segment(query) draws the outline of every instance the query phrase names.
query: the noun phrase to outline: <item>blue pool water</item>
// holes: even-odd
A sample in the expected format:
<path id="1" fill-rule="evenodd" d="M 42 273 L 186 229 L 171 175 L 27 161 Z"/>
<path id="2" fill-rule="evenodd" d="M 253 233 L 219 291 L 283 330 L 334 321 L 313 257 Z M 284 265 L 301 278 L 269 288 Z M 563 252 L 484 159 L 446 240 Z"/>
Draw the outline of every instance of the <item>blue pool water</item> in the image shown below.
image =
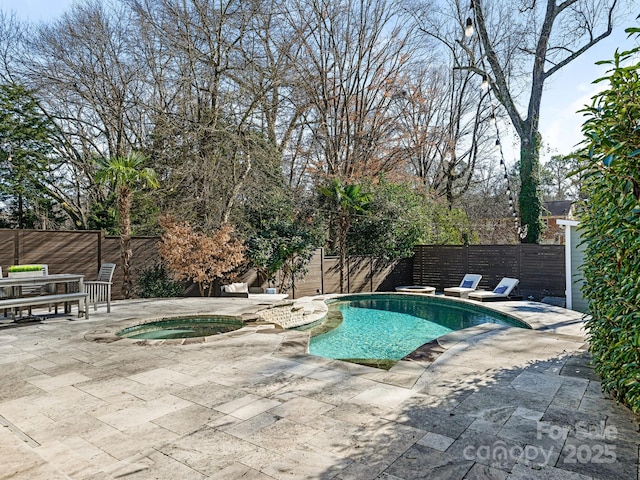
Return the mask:
<path id="1" fill-rule="evenodd" d="M 340 301 L 330 305 L 329 309 L 338 308 L 342 316 L 342 322 L 334 329 L 311 338 L 309 348 L 310 354 L 337 359 L 375 359 L 398 360 L 404 357 L 422 345 L 450 332 L 486 323 L 494 323 L 529 328 L 526 324 L 502 315 L 478 308 L 465 307 L 444 299 L 434 298 L 430 299 L 403 295 L 382 295 L 362 298 L 348 297 L 347 301 Z"/>

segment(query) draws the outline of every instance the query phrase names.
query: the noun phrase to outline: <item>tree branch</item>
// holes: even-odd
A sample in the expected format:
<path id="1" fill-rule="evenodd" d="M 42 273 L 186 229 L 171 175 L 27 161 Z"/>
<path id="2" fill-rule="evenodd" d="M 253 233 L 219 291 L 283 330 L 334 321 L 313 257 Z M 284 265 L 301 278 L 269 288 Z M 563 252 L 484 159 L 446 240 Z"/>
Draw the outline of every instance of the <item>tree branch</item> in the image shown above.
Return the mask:
<path id="1" fill-rule="evenodd" d="M 570 55 L 556 64 L 556 65 L 544 73 L 544 79 L 548 78 L 561 68 L 569 63 L 578 57 L 583 53 L 602 40 L 607 37 L 612 33 L 613 23 L 613 11 L 617 5 L 617 0 L 615 0 L 609 10 L 607 28 L 607 30 L 597 37 L 591 40 L 581 48 L 575 51 Z"/>
<path id="2" fill-rule="evenodd" d="M 474 0 L 474 8 L 478 34 L 481 40 L 481 43 L 485 50 L 485 54 L 494 76 L 495 80 L 492 86 L 499 100 L 504 106 L 518 135 L 522 138 L 525 128 L 525 124 L 510 93 L 507 83 L 505 74 L 503 70 L 498 57 L 488 36 L 484 14 L 482 9 L 481 0 Z"/>

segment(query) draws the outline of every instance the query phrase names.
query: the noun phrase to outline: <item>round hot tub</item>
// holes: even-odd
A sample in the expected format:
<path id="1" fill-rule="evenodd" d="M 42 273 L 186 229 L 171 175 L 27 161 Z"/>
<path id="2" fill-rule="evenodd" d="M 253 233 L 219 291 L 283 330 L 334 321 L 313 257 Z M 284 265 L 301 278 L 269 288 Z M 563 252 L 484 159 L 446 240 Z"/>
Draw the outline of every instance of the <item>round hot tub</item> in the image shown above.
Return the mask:
<path id="1" fill-rule="evenodd" d="M 401 286 L 395 287 L 396 292 L 411 293 L 416 293 L 431 294 L 431 295 L 435 294 L 435 287 L 414 285 L 409 286 Z"/>
<path id="2" fill-rule="evenodd" d="M 211 317 L 185 317 L 167 318 L 137 325 L 125 328 L 115 334 L 123 338 L 153 340 L 172 339 L 202 337 L 230 332 L 241 328 L 245 325 L 242 321 L 228 317 L 215 316 Z"/>

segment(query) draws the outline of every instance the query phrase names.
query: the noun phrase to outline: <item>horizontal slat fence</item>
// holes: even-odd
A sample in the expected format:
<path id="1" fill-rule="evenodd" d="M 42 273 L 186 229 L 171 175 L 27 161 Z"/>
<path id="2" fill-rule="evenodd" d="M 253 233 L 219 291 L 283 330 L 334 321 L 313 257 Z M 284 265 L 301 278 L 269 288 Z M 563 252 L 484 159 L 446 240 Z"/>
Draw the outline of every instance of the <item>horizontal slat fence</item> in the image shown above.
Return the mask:
<path id="1" fill-rule="evenodd" d="M 106 237 L 102 231 L 52 231 L 0 229 L 0 265 L 3 269 L 3 275 L 7 275 L 7 268 L 12 265 L 23 264 L 47 264 L 49 273 L 53 274 L 66 273 L 84 274 L 87 280 L 94 280 L 102 263 L 111 262 L 117 265 L 113 278 L 112 299 L 120 299 L 123 280 L 123 271 L 121 266 L 119 237 Z M 133 252 L 131 273 L 135 285 L 137 271 L 155 264 L 159 259 L 156 245 L 159 239 L 155 237 L 133 237 L 131 241 Z"/>
<path id="2" fill-rule="evenodd" d="M 433 286 L 439 291 L 451 286 L 457 286 L 466 273 L 482 274 L 482 279 L 478 288 L 488 290 L 494 288 L 504 276 L 519 279 L 518 293 L 525 298 L 532 297 L 537 300 L 547 296 L 565 297 L 565 253 L 563 245 L 544 245 L 522 244 L 520 245 L 473 245 L 469 246 L 421 245 L 414 247 L 413 283 L 418 285 Z"/>
<path id="3" fill-rule="evenodd" d="M 393 291 L 396 286 L 413 284 L 431 286 L 441 292 L 445 287 L 457 285 L 466 273 L 478 273 L 483 275 L 479 288 L 492 289 L 502 277 L 514 277 L 520 280 L 519 293 L 524 297 L 564 296 L 565 287 L 564 258 L 564 246 L 554 245 L 481 245 L 465 246 L 421 245 L 415 247 L 413 258 L 390 262 L 370 257 L 349 257 L 345 273 L 345 293 L 380 291 Z M 50 273 L 82 273 L 90 280 L 95 278 L 102 262 L 114 262 L 117 266 L 114 276 L 113 298 L 120 299 L 123 278 L 118 237 L 106 237 L 101 231 L 52 231 L 0 229 L 0 263 L 6 276 L 6 268 L 13 264 L 48 263 Z M 323 249 L 317 249 L 309 263 L 305 277 L 296 281 L 290 295 L 295 298 L 323 293 L 339 293 L 339 258 L 325 256 Z M 132 275 L 134 282 L 138 271 L 153 265 L 160 259 L 157 250 L 158 237 L 133 237 Z M 255 272 L 251 271 L 241 278 L 253 284 L 256 280 Z"/>

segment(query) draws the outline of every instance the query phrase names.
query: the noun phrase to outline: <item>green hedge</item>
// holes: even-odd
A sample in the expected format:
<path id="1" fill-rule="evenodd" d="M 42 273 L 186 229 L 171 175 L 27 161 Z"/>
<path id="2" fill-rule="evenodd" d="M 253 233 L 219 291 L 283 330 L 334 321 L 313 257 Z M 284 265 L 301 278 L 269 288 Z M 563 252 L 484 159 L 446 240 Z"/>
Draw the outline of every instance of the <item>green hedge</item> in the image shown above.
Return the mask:
<path id="1" fill-rule="evenodd" d="M 166 269 L 162 264 L 158 263 L 153 266 L 144 269 L 138 272 L 137 281 L 137 294 L 142 298 L 156 298 L 179 297 L 184 295 L 185 287 L 183 283 L 172 279 Z"/>
<path id="2" fill-rule="evenodd" d="M 19 272 L 23 272 L 38 271 L 42 270 L 42 265 L 15 265 L 8 268 L 8 272 L 13 272 L 11 273 Z"/>
<path id="3" fill-rule="evenodd" d="M 587 120 L 583 126 L 583 132 L 587 138 L 581 171 L 585 174 L 584 191 L 587 197 L 580 216 L 580 225 L 586 248 L 583 269 L 585 283 L 583 294 L 589 301 L 588 333 L 596 371 L 602 378 L 603 389 L 620 401 L 625 403 L 635 412 L 640 414 L 640 127 L 640 63 L 628 64 L 640 50 L 636 48 L 630 52 L 616 53 L 613 61 L 600 63 L 612 65 L 607 76 L 597 81 L 608 82 L 608 88 L 595 96 L 592 106 L 584 110 Z"/>

